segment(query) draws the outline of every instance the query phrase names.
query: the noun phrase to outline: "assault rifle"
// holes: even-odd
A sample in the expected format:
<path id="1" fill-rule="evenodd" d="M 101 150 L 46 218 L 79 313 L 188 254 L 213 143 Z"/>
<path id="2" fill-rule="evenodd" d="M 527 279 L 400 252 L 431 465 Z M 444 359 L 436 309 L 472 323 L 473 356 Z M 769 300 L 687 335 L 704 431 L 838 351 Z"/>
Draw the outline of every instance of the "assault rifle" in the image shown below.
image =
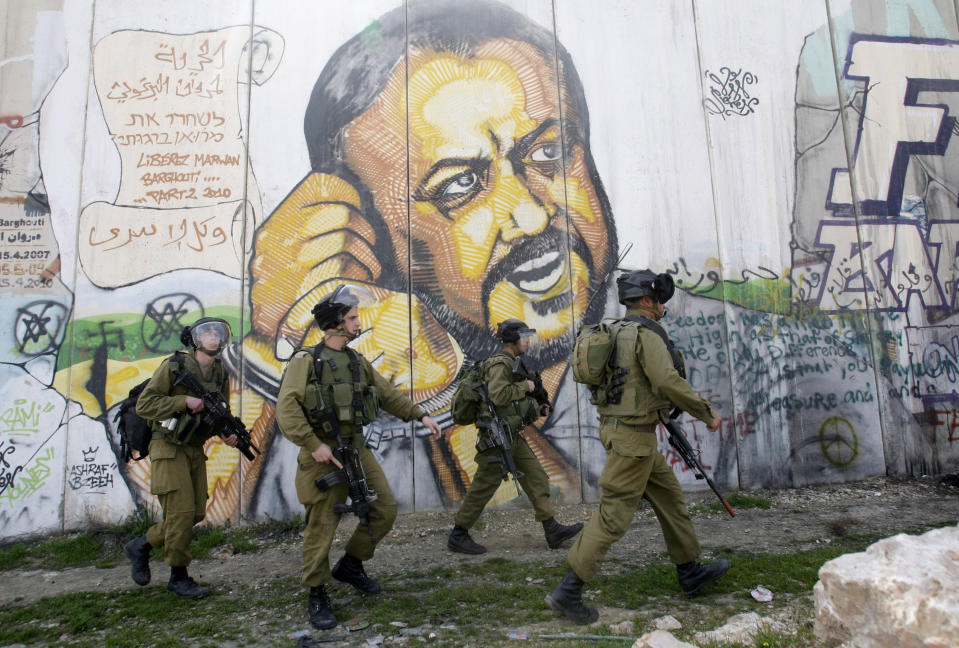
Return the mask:
<path id="1" fill-rule="evenodd" d="M 516 465 L 511 449 L 512 434 L 509 424 L 498 416 L 489 395 L 487 386 L 484 382 L 475 388 L 492 417 L 489 422 L 477 420 L 476 427 L 487 432 L 487 448 L 497 448 L 500 456 L 489 457 L 488 462 L 499 464 L 503 480 L 507 481 L 511 475 L 519 488 L 519 479 L 524 477 L 524 473 L 520 472 Z"/>
<path id="2" fill-rule="evenodd" d="M 319 422 L 326 438 L 334 435 L 337 446 L 331 451 L 342 467 L 314 481 L 319 491 L 324 492 L 339 484 L 346 483 L 350 502 L 334 504 L 334 513 L 352 513 L 356 515 L 360 525 L 368 527 L 371 543 L 375 545 L 376 541 L 370 524 L 372 513 L 370 504 L 377 499 L 378 495 L 367 483 L 367 478 L 360 459 L 359 450 L 345 443 L 342 437 L 339 422 L 332 408 L 328 407 L 320 410 L 313 410 L 310 415 Z"/>
<path id="3" fill-rule="evenodd" d="M 237 448 L 250 462 L 254 461 L 261 452 L 253 442 L 250 434 L 241 419 L 233 415 L 228 404 L 219 392 L 207 391 L 195 374 L 188 370 L 182 368 L 175 372 L 176 378 L 174 385 L 181 384 L 185 386 L 187 390 L 197 395 L 203 402 L 203 410 L 193 416 L 201 417 L 201 421 L 219 434 L 227 436 L 235 435 L 237 439 Z"/>
<path id="4" fill-rule="evenodd" d="M 697 453 L 693 449 L 686 438 L 673 421 L 673 419 L 669 419 L 663 424 L 669 435 L 669 443 L 688 466 L 694 473 L 696 479 L 704 479 L 723 505 L 731 517 L 735 517 L 735 512 L 719 491 L 714 483 L 705 471 L 697 458 Z"/>
<path id="5" fill-rule="evenodd" d="M 534 388 L 532 395 L 539 405 L 539 413 L 541 416 L 546 414 L 551 405 L 548 393 L 543 384 L 542 378 L 539 371 L 531 372 L 526 365 L 523 356 L 519 355 L 515 359 L 512 371 L 514 375 L 533 382 Z"/>

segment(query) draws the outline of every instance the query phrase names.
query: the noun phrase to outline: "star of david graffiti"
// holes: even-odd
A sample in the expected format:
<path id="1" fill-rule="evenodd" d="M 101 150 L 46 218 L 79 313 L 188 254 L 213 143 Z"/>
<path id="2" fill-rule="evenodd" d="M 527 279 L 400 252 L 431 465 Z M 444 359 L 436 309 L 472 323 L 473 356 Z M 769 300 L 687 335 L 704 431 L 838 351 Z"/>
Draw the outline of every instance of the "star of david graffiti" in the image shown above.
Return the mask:
<path id="1" fill-rule="evenodd" d="M 193 295 L 186 293 L 171 293 L 157 298 L 148 304 L 141 322 L 141 336 L 146 348 L 153 352 L 166 353 L 178 349 L 180 345 L 179 336 L 182 330 L 188 324 L 183 320 L 187 314 L 199 311 L 199 317 L 203 317 L 204 310 L 200 301 Z M 191 323 L 195 319 L 191 317 Z"/>
<path id="2" fill-rule="evenodd" d="M 62 303 L 46 300 L 39 300 L 17 309 L 17 315 L 15 323 L 15 337 L 17 341 L 17 349 L 20 354 L 32 357 L 44 354 L 54 349 L 67 315 L 67 308 Z"/>
<path id="3" fill-rule="evenodd" d="M 819 439 L 820 447 L 825 458 L 833 465 L 841 467 L 849 465 L 858 456 L 858 438 L 855 430 L 849 421 L 843 417 L 835 416 L 825 419 L 819 430 Z"/>

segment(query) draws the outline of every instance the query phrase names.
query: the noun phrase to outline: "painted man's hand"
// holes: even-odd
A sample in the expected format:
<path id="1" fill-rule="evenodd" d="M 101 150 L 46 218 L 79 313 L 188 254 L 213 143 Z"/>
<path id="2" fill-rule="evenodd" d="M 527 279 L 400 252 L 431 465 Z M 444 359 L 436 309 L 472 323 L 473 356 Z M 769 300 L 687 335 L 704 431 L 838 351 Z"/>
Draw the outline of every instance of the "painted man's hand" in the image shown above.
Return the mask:
<path id="1" fill-rule="evenodd" d="M 361 213 L 359 193 L 350 183 L 332 174 L 312 173 L 304 179 L 263 224 L 258 231 L 255 243 L 255 255 L 251 265 L 252 284 L 251 291 L 251 320 L 254 333 L 272 339 L 280 334 L 298 342 L 305 329 L 288 329 L 282 325 L 302 322 L 320 297 L 310 294 L 315 287 L 332 278 L 377 283 L 383 269 L 374 248 L 378 244 L 373 227 Z"/>
<path id="2" fill-rule="evenodd" d="M 432 438 L 437 440 L 443 437 L 443 432 L 439 425 L 437 424 L 435 420 L 428 416 L 425 416 L 421 421 L 422 424 L 429 429 L 432 433 Z"/>
<path id="3" fill-rule="evenodd" d="M 714 432 L 718 430 L 721 424 L 723 419 L 718 415 L 716 415 L 711 423 L 707 425 L 707 429 L 711 432 Z"/>

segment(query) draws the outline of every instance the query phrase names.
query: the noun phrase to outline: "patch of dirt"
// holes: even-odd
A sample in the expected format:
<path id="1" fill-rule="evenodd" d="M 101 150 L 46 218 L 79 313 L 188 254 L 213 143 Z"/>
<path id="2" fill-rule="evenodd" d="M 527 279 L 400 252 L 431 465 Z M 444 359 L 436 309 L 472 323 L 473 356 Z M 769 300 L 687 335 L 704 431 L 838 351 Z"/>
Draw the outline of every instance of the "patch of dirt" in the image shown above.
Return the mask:
<path id="1" fill-rule="evenodd" d="M 709 512 L 705 506 L 716 500 L 710 491 L 686 493 L 706 560 L 715 551 L 729 547 L 740 553 L 776 553 L 809 549 L 845 534 L 877 534 L 883 537 L 929 525 L 956 524 L 959 519 L 959 490 L 944 478 L 925 478 L 903 481 L 881 478 L 847 484 L 805 487 L 781 491 L 754 491 L 747 494 L 770 499 L 770 509 L 741 509 L 733 520 L 724 512 Z M 521 562 L 555 561 L 562 565 L 567 550 L 550 551 L 544 542 L 541 526 L 534 521 L 531 507 L 527 506 L 486 512 L 481 527 L 471 534 L 490 551 L 478 557 L 450 553 L 444 545 L 452 523 L 453 511 L 401 514 L 391 534 L 378 547 L 376 557 L 367 564 L 367 571 L 374 577 L 482 562 L 493 556 Z M 194 561 L 189 570 L 198 581 L 214 588 L 230 588 L 234 583 L 254 587 L 282 577 L 298 578 L 301 566 L 301 537 L 296 534 L 285 540 L 264 539 L 265 546 L 256 552 L 236 554 L 221 550 L 218 557 Z M 123 558 L 116 567 L 104 569 L 89 567 L 58 570 L 15 570 L 3 572 L 0 605 L 79 591 L 107 591 L 136 589 L 129 576 L 129 563 Z M 664 545 L 659 527 L 649 507 L 643 505 L 625 537 L 613 546 L 603 568 L 611 571 L 627 565 L 636 568 L 663 559 Z M 563 523 L 588 520 L 596 505 L 558 505 L 556 518 Z M 356 522 L 350 516 L 340 526 L 330 561 L 336 560 Z M 601 622 L 612 623 L 635 616 L 640 611 L 601 609 Z M 161 561 L 153 560 L 154 583 L 167 578 L 168 571 Z M 650 611 L 650 616 L 659 616 L 667 611 Z"/>

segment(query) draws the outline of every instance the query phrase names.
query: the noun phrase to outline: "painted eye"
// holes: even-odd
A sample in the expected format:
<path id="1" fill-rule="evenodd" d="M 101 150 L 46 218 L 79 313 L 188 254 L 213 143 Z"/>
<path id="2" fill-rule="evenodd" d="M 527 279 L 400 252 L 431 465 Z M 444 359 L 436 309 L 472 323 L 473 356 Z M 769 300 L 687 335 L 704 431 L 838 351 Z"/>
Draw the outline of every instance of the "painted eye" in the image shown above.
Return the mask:
<path id="1" fill-rule="evenodd" d="M 530 159 L 534 162 L 552 162 L 558 160 L 560 157 L 562 152 L 561 147 L 558 142 L 551 142 L 534 149 L 530 154 Z"/>
<path id="2" fill-rule="evenodd" d="M 479 179 L 476 173 L 472 171 L 467 171 L 451 179 L 443 188 L 441 194 L 444 197 L 455 197 L 473 191 L 477 186 Z"/>

